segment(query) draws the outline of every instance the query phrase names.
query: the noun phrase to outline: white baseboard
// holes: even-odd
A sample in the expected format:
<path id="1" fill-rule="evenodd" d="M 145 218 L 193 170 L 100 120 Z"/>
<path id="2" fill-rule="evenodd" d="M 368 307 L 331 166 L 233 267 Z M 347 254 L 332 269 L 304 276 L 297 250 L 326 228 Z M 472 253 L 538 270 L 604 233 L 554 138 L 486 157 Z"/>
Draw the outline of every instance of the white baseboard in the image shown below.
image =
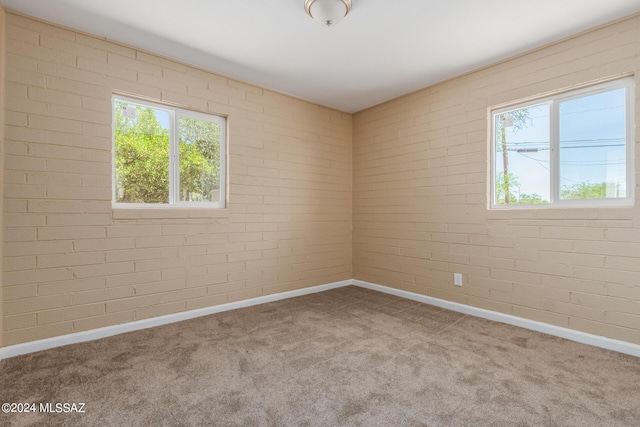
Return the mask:
<path id="1" fill-rule="evenodd" d="M 210 307 L 162 316 L 81 332 L 24 343 L 0 348 L 0 360 L 21 355 L 57 347 L 99 339 L 124 333 L 168 324 L 222 312 L 266 303 L 352 285 L 377 291 L 436 306 L 470 315 L 519 327 L 622 353 L 640 357 L 640 345 L 612 339 L 514 316 L 401 290 L 358 280 L 346 280 L 338 282 L 269 295 Z"/>
<path id="2" fill-rule="evenodd" d="M 0 360 L 21 355 L 62 346 L 84 342 L 148 328 L 159 326 L 222 312 L 266 303 L 328 290 L 351 285 L 353 280 L 344 281 L 310 287 L 233 302 L 214 306 L 167 315 L 111 326 L 34 341 L 0 348 Z"/>
<path id="3" fill-rule="evenodd" d="M 358 280 L 353 280 L 353 284 L 357 286 L 390 294 L 474 316 L 498 322 L 512 325 L 581 343 L 639 357 L 640 357 L 640 345 L 582 332 L 545 323 L 466 305 L 427 296 Z"/>

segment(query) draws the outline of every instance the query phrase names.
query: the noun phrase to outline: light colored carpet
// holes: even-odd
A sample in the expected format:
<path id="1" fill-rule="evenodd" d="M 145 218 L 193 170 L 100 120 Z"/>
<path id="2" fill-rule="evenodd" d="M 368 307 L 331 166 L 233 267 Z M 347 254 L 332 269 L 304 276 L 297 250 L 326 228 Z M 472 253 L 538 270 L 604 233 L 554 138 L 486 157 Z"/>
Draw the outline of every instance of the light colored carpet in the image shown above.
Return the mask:
<path id="1" fill-rule="evenodd" d="M 144 425 L 297 426 L 640 426 L 640 359 L 477 318 L 356 287 L 344 288 L 223 313 L 188 321 L 8 359 L 0 365 L 0 402 L 85 402 L 84 414 L 0 414 L 0 425 L 63 425 L 110 426 Z"/>

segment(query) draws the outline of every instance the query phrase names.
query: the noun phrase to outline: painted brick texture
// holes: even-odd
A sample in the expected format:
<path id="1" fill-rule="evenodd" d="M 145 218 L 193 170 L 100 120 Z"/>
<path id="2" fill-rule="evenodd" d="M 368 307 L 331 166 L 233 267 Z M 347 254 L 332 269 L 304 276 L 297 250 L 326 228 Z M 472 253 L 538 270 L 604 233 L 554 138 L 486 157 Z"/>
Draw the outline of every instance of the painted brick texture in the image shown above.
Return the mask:
<path id="1" fill-rule="evenodd" d="M 488 188 L 488 107 L 623 73 L 640 73 L 640 16 L 636 16 L 518 57 L 436 85 L 354 114 L 354 173 L 354 278 L 634 343 L 640 344 L 640 208 L 491 211 L 487 210 Z M 463 288 L 453 286 L 453 272 L 463 273 Z M 636 124 L 640 116 L 640 91 L 636 90 Z M 636 153 L 635 166 L 637 184 L 640 164 Z M 640 153 L 636 131 L 635 152 Z M 637 185 L 634 197 L 640 198 Z"/>
<path id="2" fill-rule="evenodd" d="M 5 12 L 0 1 L 0 159 L 4 158 L 5 152 L 4 136 L 5 122 L 5 115 L 4 111 L 5 99 L 5 82 L 6 64 L 5 31 L 1 30 L 5 27 Z M 0 348 L 3 347 L 4 315 L 4 303 L 3 280 L 0 276 Z M 4 162 L 0 161 L 0 213 L 3 209 L 4 191 Z M 2 248 L 0 245 L 0 270 L 4 270 L 4 264 L 2 253 Z M 0 223 L 0 242 L 3 242 L 3 228 Z"/>
<path id="3" fill-rule="evenodd" d="M 351 278 L 352 164 L 352 116 L 262 89 L 131 48 L 8 12 L 6 28 L 6 135 L 4 203 L 4 346 L 75 332 Z M 226 209 L 113 209 L 111 203 L 111 95 L 116 91 L 228 117 L 229 139 L 229 202 Z"/>

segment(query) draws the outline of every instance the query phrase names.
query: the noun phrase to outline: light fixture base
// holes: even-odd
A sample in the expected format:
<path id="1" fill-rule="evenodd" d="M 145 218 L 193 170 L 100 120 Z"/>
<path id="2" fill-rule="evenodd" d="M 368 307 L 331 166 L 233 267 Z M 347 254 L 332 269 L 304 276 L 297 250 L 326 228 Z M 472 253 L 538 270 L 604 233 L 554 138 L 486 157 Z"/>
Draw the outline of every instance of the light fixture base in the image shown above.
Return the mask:
<path id="1" fill-rule="evenodd" d="M 314 19 L 328 26 L 338 23 L 341 20 L 348 14 L 352 6 L 352 0 L 305 0 L 304 6 L 307 13 Z"/>

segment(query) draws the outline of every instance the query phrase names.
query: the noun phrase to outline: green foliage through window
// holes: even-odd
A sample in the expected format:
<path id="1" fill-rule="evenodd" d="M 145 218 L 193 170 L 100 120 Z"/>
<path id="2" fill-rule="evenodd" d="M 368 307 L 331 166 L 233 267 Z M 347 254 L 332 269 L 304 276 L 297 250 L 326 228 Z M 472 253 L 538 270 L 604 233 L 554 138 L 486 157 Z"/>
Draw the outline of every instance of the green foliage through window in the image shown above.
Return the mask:
<path id="1" fill-rule="evenodd" d="M 581 183 L 577 183 L 571 186 L 565 186 L 561 191 L 561 199 L 598 199 L 607 197 L 607 183 L 605 182 L 593 184 L 583 182 Z"/>

